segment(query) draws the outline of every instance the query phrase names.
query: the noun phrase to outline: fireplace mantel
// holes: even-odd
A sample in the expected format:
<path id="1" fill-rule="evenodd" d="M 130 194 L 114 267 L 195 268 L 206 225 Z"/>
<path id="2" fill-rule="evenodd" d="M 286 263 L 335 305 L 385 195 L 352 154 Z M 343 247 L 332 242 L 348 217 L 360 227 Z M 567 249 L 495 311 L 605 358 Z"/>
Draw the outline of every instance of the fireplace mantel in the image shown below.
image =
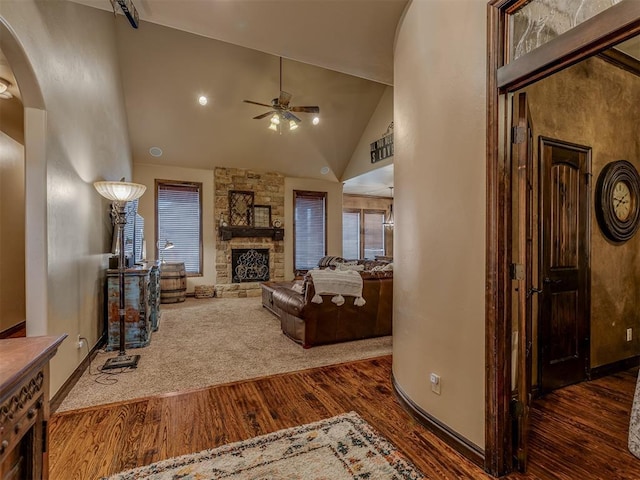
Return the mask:
<path id="1" fill-rule="evenodd" d="M 279 241 L 284 239 L 284 228 L 280 228 L 237 226 L 219 226 L 219 233 L 221 240 L 226 241 L 236 238 L 267 237 L 271 238 L 275 241 Z"/>

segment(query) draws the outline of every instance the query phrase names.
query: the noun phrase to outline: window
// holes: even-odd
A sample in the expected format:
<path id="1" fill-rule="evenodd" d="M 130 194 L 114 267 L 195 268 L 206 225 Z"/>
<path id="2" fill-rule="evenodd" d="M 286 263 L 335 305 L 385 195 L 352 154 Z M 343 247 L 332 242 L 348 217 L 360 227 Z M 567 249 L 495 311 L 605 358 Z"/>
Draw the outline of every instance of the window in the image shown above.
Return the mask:
<path id="1" fill-rule="evenodd" d="M 156 218 L 157 258 L 161 258 L 166 262 L 184 262 L 187 275 L 193 276 L 202 274 L 202 183 L 197 183 L 160 180 L 156 180 Z M 170 249 L 163 249 L 167 242 L 171 242 L 174 246 Z"/>
<path id="2" fill-rule="evenodd" d="M 343 209 L 343 257 L 350 259 L 375 259 L 376 256 L 385 256 L 385 230 L 383 224 L 385 214 L 385 210 L 355 209 Z"/>
<path id="3" fill-rule="evenodd" d="M 326 192 L 294 191 L 294 270 L 308 270 L 317 266 L 319 260 L 326 255 Z"/>
<path id="4" fill-rule="evenodd" d="M 343 209 L 343 249 L 342 256 L 347 259 L 357 259 L 361 257 L 360 250 L 361 243 L 360 240 L 360 221 L 361 211 L 358 209 Z"/>
<path id="5" fill-rule="evenodd" d="M 385 255 L 384 243 L 384 226 L 383 226 L 385 211 L 365 210 L 363 212 L 364 221 L 363 248 L 363 258 L 370 259 L 375 259 L 376 255 L 381 256 Z"/>

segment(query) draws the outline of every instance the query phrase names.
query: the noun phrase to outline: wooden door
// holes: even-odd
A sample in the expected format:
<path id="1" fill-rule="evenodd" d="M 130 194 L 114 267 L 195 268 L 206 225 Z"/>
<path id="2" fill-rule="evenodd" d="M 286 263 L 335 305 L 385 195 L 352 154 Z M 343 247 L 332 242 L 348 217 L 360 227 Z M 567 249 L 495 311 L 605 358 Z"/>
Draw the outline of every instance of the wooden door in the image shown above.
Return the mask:
<path id="1" fill-rule="evenodd" d="M 517 170 L 517 174 L 512 174 L 512 181 L 516 182 L 512 189 L 514 194 L 513 203 L 517 228 L 514 241 L 514 254 L 515 260 L 513 276 L 517 292 L 517 322 L 514 326 L 518 335 L 517 351 L 516 372 L 514 416 L 515 465 L 518 470 L 526 471 L 528 442 L 532 360 L 532 296 L 539 291 L 532 285 L 533 273 L 532 247 L 533 233 L 533 184 L 532 180 L 533 160 L 532 149 L 533 145 L 531 121 L 527 104 L 526 93 L 520 93 L 513 99 L 512 164 Z"/>
<path id="2" fill-rule="evenodd" d="M 541 216 L 542 220 L 540 277 L 543 283 L 542 289 L 538 330 L 539 366 L 539 385 L 541 393 L 586 380 L 589 366 L 589 345 L 590 245 L 590 148 L 541 137 L 540 142 L 541 176 Z"/>

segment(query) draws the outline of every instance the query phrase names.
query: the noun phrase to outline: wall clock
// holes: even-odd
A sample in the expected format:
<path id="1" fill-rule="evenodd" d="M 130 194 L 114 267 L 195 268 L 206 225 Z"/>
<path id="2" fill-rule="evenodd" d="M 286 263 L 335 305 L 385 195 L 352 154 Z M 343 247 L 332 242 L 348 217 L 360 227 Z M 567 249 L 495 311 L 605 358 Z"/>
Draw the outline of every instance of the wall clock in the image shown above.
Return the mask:
<path id="1" fill-rule="evenodd" d="M 624 243 L 634 236 L 640 225 L 640 210 L 639 206 L 640 190 L 640 176 L 634 166 L 626 160 L 619 160 L 609 163 L 604 167 L 597 180 L 595 201 L 596 215 L 600 228 L 605 236 L 614 243 Z"/>

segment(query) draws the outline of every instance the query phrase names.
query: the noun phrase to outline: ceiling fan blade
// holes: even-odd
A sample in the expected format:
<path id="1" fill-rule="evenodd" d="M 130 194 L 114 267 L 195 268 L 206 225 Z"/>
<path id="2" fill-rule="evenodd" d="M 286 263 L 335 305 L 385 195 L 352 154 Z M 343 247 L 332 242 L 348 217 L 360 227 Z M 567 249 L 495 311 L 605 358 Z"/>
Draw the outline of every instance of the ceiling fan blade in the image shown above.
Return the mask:
<path id="1" fill-rule="evenodd" d="M 294 112 L 315 113 L 319 113 L 320 110 L 318 106 L 292 106 L 288 109 Z"/>
<path id="2" fill-rule="evenodd" d="M 282 114 L 283 117 L 288 120 L 292 120 L 296 122 L 296 123 L 300 123 L 301 121 L 301 120 L 290 112 L 288 111 L 283 111 Z"/>
<path id="3" fill-rule="evenodd" d="M 272 105 L 266 104 L 253 101 L 249 100 L 243 100 L 243 102 L 256 105 L 263 106 L 268 108 L 272 108 L 274 106 Z"/>
<path id="4" fill-rule="evenodd" d="M 269 111 L 269 112 L 253 117 L 253 119 L 261 119 L 271 115 L 277 112 L 273 111 Z"/>
<path id="5" fill-rule="evenodd" d="M 292 96 L 289 92 L 281 91 L 279 96 L 278 103 L 283 106 L 288 106 Z"/>

